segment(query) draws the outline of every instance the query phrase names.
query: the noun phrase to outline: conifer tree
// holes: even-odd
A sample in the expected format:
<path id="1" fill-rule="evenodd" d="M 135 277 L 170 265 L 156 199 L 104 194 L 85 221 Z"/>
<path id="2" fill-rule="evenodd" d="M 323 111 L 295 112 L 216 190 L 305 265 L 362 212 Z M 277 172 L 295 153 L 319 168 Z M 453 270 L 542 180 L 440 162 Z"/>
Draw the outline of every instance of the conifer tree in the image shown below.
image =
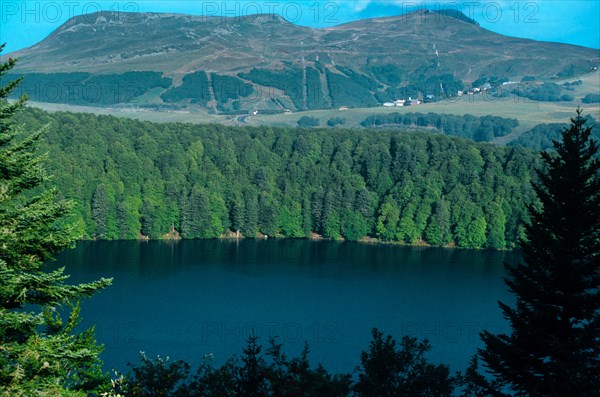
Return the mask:
<path id="1" fill-rule="evenodd" d="M 266 397 L 268 393 L 266 378 L 266 365 L 261 355 L 262 346 L 258 344 L 258 337 L 253 334 L 248 337 L 246 346 L 243 350 L 243 354 L 241 359 L 244 365 L 239 368 L 237 380 L 238 390 L 238 395 L 250 397 Z"/>
<path id="2" fill-rule="evenodd" d="M 542 153 L 546 169 L 537 171 L 539 180 L 533 185 L 540 202 L 528 207 L 530 221 L 526 228 L 526 238 L 521 244 L 523 263 L 508 267 L 509 277 L 506 282 L 511 292 L 517 296 L 515 308 L 499 303 L 511 327 L 511 334 L 493 335 L 487 331 L 481 334 L 486 347 L 479 352 L 490 372 L 519 396 L 596 396 L 600 386 L 600 162 L 597 143 L 590 139 L 591 128 L 585 128 L 586 120 L 578 108 L 576 117 L 571 119 L 571 126 L 562 132 L 562 142 L 554 142 L 556 153 Z"/>
<path id="3" fill-rule="evenodd" d="M 95 237 L 103 239 L 107 237 L 109 218 L 110 204 L 105 186 L 101 183 L 96 189 L 92 198 L 92 218 L 95 224 Z"/>
<path id="4" fill-rule="evenodd" d="M 14 122 L 14 115 L 25 106 L 26 96 L 10 103 L 6 100 L 19 83 L 18 79 L 0 87 L 0 396 L 85 396 L 104 381 L 98 356 L 101 350 L 94 340 L 92 329 L 79 333 L 75 332 L 79 319 L 78 301 L 109 285 L 111 280 L 103 279 L 87 284 L 69 285 L 63 268 L 46 272 L 42 267 L 55 254 L 71 246 L 74 240 L 73 226 L 68 225 L 67 217 L 72 207 L 71 202 L 57 200 L 56 191 L 43 188 L 49 177 L 43 166 L 44 157 L 36 154 L 36 146 L 45 130 L 28 133 Z M 0 79 L 16 65 L 15 59 L 0 63 Z M 65 322 L 61 315 L 65 311 L 71 313 Z"/>
<path id="5" fill-rule="evenodd" d="M 374 328 L 371 332 L 373 339 L 370 343 L 369 350 L 361 353 L 361 364 L 358 368 L 358 382 L 353 386 L 357 397 L 378 397 L 429 396 L 448 397 L 452 396 L 457 379 L 450 375 L 449 367 L 443 364 L 435 365 L 426 361 L 425 354 L 431 347 L 427 340 L 419 341 L 415 337 L 404 336 L 399 344 L 389 335 L 385 337 L 380 331 Z"/>

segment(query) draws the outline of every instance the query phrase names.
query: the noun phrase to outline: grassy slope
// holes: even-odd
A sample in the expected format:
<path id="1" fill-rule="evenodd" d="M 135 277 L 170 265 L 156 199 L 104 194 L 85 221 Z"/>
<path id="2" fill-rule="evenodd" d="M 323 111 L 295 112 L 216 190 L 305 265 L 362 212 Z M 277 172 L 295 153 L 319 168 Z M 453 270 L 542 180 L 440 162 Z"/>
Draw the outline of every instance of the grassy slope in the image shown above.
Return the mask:
<path id="1" fill-rule="evenodd" d="M 226 18 L 163 14 L 124 14 L 104 13 L 72 18 L 40 43 L 9 55 L 22 57 L 18 69 L 22 72 L 64 72 L 83 71 L 108 74 L 134 70 L 161 71 L 174 78 L 199 70 L 235 73 L 255 67 L 277 68 L 286 62 L 301 65 L 298 55 L 302 51 L 308 64 L 313 64 L 318 57 L 324 66 L 344 65 L 367 74 L 371 65 L 394 64 L 413 77 L 423 72 L 450 73 L 465 81 L 473 81 L 481 75 L 518 77 L 533 74 L 540 78 L 549 78 L 571 64 L 579 71 L 597 65 L 598 51 L 586 47 L 536 41 L 503 36 L 466 22 L 432 13 L 417 12 L 401 16 L 363 20 L 328 28 L 314 29 L 292 24 L 279 17 L 265 15 L 240 18 Z"/>
<path id="2" fill-rule="evenodd" d="M 452 102 L 442 102 L 403 108 L 386 108 L 380 107 L 351 109 L 347 111 L 329 110 L 317 110 L 290 114 L 258 115 L 247 118 L 245 122 L 251 125 L 297 126 L 297 122 L 302 116 L 307 115 L 321 119 L 321 126 L 325 126 L 329 118 L 338 117 L 347 119 L 344 127 L 360 128 L 360 122 L 370 115 L 399 112 L 443 113 L 459 115 L 469 114 L 480 116 L 489 114 L 518 119 L 520 124 L 510 136 L 499 138 L 497 143 L 504 144 L 540 123 L 562 123 L 573 115 L 574 109 L 579 106 L 594 117 L 600 120 L 600 104 L 581 104 L 581 98 L 586 94 L 592 92 L 600 93 L 600 70 L 580 78 L 584 83 L 580 86 L 576 86 L 572 93 L 577 99 L 572 102 L 538 102 L 518 97 L 500 99 L 481 96 L 469 97 L 464 96 Z M 210 114 L 202 109 L 196 109 L 186 112 L 160 112 L 131 108 L 99 108 L 58 104 L 33 103 L 29 104 L 50 111 L 64 110 L 100 114 L 111 114 L 117 116 L 159 122 L 219 123 L 227 125 L 239 125 L 238 117 L 232 116 Z M 152 102 L 153 96 L 149 95 L 148 102 Z M 562 84 L 563 80 L 556 83 Z"/>

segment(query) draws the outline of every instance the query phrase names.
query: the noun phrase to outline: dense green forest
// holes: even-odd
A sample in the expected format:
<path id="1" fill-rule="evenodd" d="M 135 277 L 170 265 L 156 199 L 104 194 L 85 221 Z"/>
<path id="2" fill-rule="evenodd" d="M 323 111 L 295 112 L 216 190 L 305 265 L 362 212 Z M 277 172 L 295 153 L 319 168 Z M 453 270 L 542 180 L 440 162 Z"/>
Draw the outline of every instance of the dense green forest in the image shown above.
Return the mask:
<path id="1" fill-rule="evenodd" d="M 218 102 L 224 104 L 230 99 L 236 100 L 241 97 L 246 97 L 250 95 L 254 92 L 252 85 L 245 82 L 235 77 L 222 75 L 215 73 L 211 73 L 212 86 L 215 98 Z"/>
<path id="2" fill-rule="evenodd" d="M 409 79 L 404 71 L 392 64 L 373 66 L 365 74 L 348 67 L 324 68 L 319 62 L 304 70 L 298 65 L 286 63 L 282 69 L 268 69 L 254 68 L 247 72 L 241 72 L 234 76 L 198 71 L 184 76 L 181 85 L 173 86 L 173 80 L 157 72 L 129 72 L 121 74 L 94 75 L 87 73 L 27 73 L 23 83 L 13 94 L 13 99 L 26 91 L 34 101 L 102 106 L 130 103 L 135 103 L 136 99 L 156 89 L 162 89 L 161 98 L 167 104 L 180 104 L 191 103 L 206 107 L 209 101 L 216 100 L 219 112 L 236 112 L 244 107 L 239 104 L 253 94 L 270 96 L 281 93 L 278 109 L 291 108 L 296 110 L 321 109 L 344 106 L 357 107 L 371 107 L 398 99 L 421 98 L 426 102 L 434 102 L 454 97 L 465 88 L 464 82 L 450 74 L 430 74 L 436 62 L 431 61 L 419 75 Z M 513 95 L 536 101 L 574 101 L 573 87 L 582 84 L 581 80 L 559 84 L 551 82 L 540 84 L 531 81 L 535 77 L 527 75 L 520 84 L 501 85 L 510 79 L 506 77 L 482 76 L 472 83 L 472 87 L 482 87 L 489 83 L 490 95 L 500 97 Z M 598 94 L 589 94 L 582 98 L 584 103 L 597 103 Z M 7 76 L 12 79 L 20 77 L 14 74 Z"/>
<path id="3" fill-rule="evenodd" d="M 371 91 L 375 91 L 379 88 L 383 87 L 381 84 L 369 77 L 354 70 L 349 67 L 337 66 L 337 69 L 343 73 L 351 79 L 356 83 L 366 88 Z"/>
<path id="4" fill-rule="evenodd" d="M 541 85 L 521 85 L 512 91 L 513 94 L 536 101 L 558 102 L 563 101 L 573 101 L 574 99 L 572 95 L 561 93 L 561 88 L 555 83 L 544 83 Z"/>
<path id="5" fill-rule="evenodd" d="M 168 88 L 172 82 L 172 78 L 164 78 L 160 72 L 128 72 L 121 74 L 93 75 L 86 73 L 56 73 L 50 74 L 36 73 L 26 74 L 22 83 L 14 91 L 12 97 L 16 98 L 27 92 L 32 101 L 56 103 L 66 103 L 80 105 L 110 105 L 130 102 L 141 95 L 154 88 Z M 14 80 L 22 75 L 6 75 L 6 81 Z"/>
<path id="6" fill-rule="evenodd" d="M 392 64 L 387 64 L 381 65 L 373 64 L 370 69 L 371 73 L 380 81 L 390 86 L 397 86 L 403 82 L 403 76 L 408 73 L 403 72 L 401 68 L 396 65 Z"/>
<path id="7" fill-rule="evenodd" d="M 568 124 L 558 123 L 552 123 L 550 124 L 540 124 L 522 134 L 516 139 L 507 144 L 510 146 L 519 146 L 531 148 L 535 150 L 551 150 L 553 147 L 552 141 L 560 139 L 562 130 L 568 126 Z M 588 115 L 586 118 L 588 121 L 588 125 L 593 127 L 591 135 L 595 140 L 600 140 L 600 125 L 593 117 Z"/>
<path id="8" fill-rule="evenodd" d="M 329 69 L 326 69 L 326 75 L 328 84 L 328 88 L 332 101 L 334 107 L 346 106 L 355 107 L 368 107 L 377 106 L 378 103 L 369 90 L 363 84 L 367 77 L 357 82 L 351 78 L 341 74 L 331 72 Z"/>
<path id="9" fill-rule="evenodd" d="M 201 71 L 186 75 L 183 79 L 182 85 L 170 89 L 161 95 L 162 100 L 166 102 L 176 102 L 184 100 L 189 100 L 194 103 L 205 105 L 211 98 L 208 78 L 206 72 Z"/>
<path id="10" fill-rule="evenodd" d="M 549 124 L 541 124 L 524 133 L 514 140 L 508 143 L 509 146 L 521 146 L 528 147 L 539 150 L 546 150 L 552 148 L 552 140 L 560 137 L 561 130 L 565 128 L 568 124 L 558 123 L 551 123 Z"/>
<path id="11" fill-rule="evenodd" d="M 253 82 L 266 87 L 273 87 L 278 89 L 285 93 L 290 98 L 297 109 L 303 109 L 303 89 L 302 85 L 303 77 L 302 69 L 292 66 L 286 69 L 279 70 L 259 69 L 255 68 L 247 73 L 238 73 L 239 77 Z"/>
<path id="12" fill-rule="evenodd" d="M 181 85 L 170 89 L 161 95 L 162 100 L 168 103 L 186 102 L 187 101 L 204 106 L 214 98 L 220 110 L 226 110 L 224 106 L 230 100 L 236 100 L 242 97 L 249 97 L 254 91 L 252 85 L 245 82 L 235 77 L 222 75 L 215 73 L 210 73 L 210 81 L 207 73 L 203 71 L 199 71 L 185 76 Z"/>
<path id="13" fill-rule="evenodd" d="M 447 135 L 464 137 L 479 142 L 490 141 L 497 137 L 508 135 L 514 128 L 518 126 L 518 120 L 489 115 L 480 117 L 469 115 L 460 116 L 448 114 L 430 113 L 425 114 L 421 113 L 395 113 L 375 115 L 369 116 L 360 123 L 365 127 L 392 127 L 396 126 L 422 128 L 430 128 Z"/>
<path id="14" fill-rule="evenodd" d="M 513 96 L 528 99 L 532 101 L 547 102 L 571 102 L 575 100 L 575 87 L 579 86 L 583 84 L 583 80 L 577 80 L 560 84 L 553 82 L 547 82 L 539 83 L 534 76 L 526 76 L 522 78 L 520 83 L 516 83 L 505 77 L 501 78 L 487 78 L 483 77 L 473 82 L 472 87 L 480 87 L 487 82 L 491 87 L 488 92 L 489 95 L 497 97 L 508 97 Z M 587 103 L 590 98 L 588 96 L 581 98 L 583 103 Z"/>
<path id="15" fill-rule="evenodd" d="M 161 124 L 85 114 L 59 113 L 51 114 L 29 108 L 19 118 L 30 128 L 50 124 L 45 144 L 52 172 L 57 175 L 55 182 L 63 196 L 74 199 L 77 204 L 78 233 L 87 238 L 113 239 L 162 238 L 180 235 L 184 238 L 214 238 L 239 232 L 244 236 L 310 237 L 314 232 L 327 238 L 357 240 L 369 237 L 387 241 L 468 247 L 513 247 L 519 236 L 526 204 L 534 200 L 529 178 L 538 156 L 524 148 L 503 148 L 437 134 L 366 130 L 325 129 L 315 130 L 260 127 L 233 128 L 217 125 Z"/>
<path id="16" fill-rule="evenodd" d="M 308 109 L 323 109 L 331 107 L 324 94 L 323 89 L 323 84 L 321 80 L 321 76 L 318 70 L 308 67 L 306 69 L 306 73 L 307 105 Z"/>

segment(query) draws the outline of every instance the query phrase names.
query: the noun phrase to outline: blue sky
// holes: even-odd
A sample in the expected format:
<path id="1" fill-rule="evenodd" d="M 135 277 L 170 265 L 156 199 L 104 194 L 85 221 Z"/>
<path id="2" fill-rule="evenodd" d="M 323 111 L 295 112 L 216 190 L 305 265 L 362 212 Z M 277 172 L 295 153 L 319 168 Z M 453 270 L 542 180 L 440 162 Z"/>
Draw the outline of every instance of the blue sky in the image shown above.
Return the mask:
<path id="1" fill-rule="evenodd" d="M 426 7 L 433 9 L 460 9 L 487 29 L 506 35 L 549 41 L 555 41 L 600 48 L 600 0 L 574 0 L 570 1 L 548 0 L 468 0 L 462 1 L 440 0 L 389 0 L 385 1 L 375 0 L 237 0 L 127 1 L 49 0 L 0 0 L 0 43 L 7 42 L 7 52 L 30 46 L 40 41 L 74 15 L 88 14 L 100 10 L 186 13 L 200 15 L 232 16 L 276 12 L 292 22 L 307 26 L 326 27 L 364 18 L 397 15 Z"/>

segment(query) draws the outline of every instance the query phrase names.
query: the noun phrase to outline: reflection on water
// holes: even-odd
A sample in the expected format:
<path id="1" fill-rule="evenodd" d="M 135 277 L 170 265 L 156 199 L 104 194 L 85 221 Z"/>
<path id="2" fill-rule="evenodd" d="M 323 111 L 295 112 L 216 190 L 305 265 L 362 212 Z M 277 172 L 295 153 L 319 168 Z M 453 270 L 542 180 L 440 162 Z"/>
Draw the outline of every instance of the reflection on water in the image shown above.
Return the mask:
<path id="1" fill-rule="evenodd" d="M 370 336 L 369 329 L 375 326 L 397 338 L 407 334 L 430 339 L 434 348 L 430 355 L 431 360 L 447 362 L 455 369 L 462 369 L 479 344 L 478 333 L 483 328 L 497 331 L 506 327 L 496 303 L 498 299 L 512 302 L 502 281 L 504 275 L 503 262 L 514 263 L 518 254 L 511 252 L 479 251 L 298 240 L 261 240 L 224 241 L 216 240 L 163 242 L 80 242 L 75 249 L 62 253 L 56 265 L 66 266 L 74 282 L 89 281 L 102 276 L 115 278 L 114 286 L 85 302 L 83 316 L 86 324 L 96 324 L 99 341 L 107 345 L 103 357 L 108 367 L 123 369 L 128 361 L 137 361 L 139 351 L 185 359 L 196 364 L 204 354 L 213 353 L 218 364 L 242 349 L 246 337 L 253 332 L 260 335 L 265 344 L 269 336 L 277 336 L 291 354 L 298 354 L 306 340 L 311 346 L 313 363 L 321 362 L 333 371 L 351 372 L 358 363 L 360 351 L 367 348 Z"/>

